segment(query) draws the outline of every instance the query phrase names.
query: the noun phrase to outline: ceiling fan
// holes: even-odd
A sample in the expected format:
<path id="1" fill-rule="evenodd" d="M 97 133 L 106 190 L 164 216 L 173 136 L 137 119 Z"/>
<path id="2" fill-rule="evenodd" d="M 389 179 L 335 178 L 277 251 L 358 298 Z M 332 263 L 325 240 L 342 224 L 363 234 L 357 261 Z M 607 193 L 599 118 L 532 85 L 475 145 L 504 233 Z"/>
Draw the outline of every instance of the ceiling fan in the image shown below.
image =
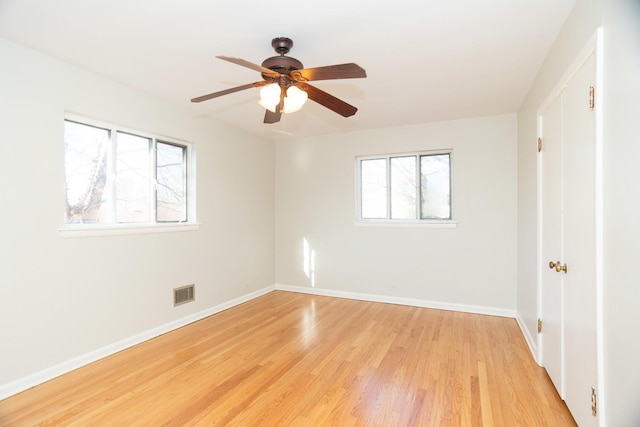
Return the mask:
<path id="1" fill-rule="evenodd" d="M 273 39 L 271 45 L 279 55 L 268 58 L 258 65 L 239 58 L 223 56 L 217 56 L 217 58 L 261 72 L 263 80 L 212 93 L 191 99 L 191 102 L 197 103 L 232 93 L 255 87 L 262 87 L 260 104 L 266 108 L 264 123 L 275 123 L 280 121 L 282 114 L 297 111 L 308 98 L 345 117 L 353 116 L 356 112 L 357 108 L 307 83 L 310 81 L 353 78 L 366 78 L 366 71 L 354 63 L 350 63 L 305 69 L 300 61 L 292 57 L 285 56 L 293 46 L 293 41 L 286 37 L 278 37 Z"/>

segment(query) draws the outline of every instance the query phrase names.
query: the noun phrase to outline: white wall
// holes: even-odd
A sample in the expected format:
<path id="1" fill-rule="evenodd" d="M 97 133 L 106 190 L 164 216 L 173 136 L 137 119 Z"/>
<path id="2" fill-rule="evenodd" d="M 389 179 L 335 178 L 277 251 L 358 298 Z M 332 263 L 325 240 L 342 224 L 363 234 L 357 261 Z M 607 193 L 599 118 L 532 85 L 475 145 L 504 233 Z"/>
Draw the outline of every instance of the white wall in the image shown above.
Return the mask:
<path id="1" fill-rule="evenodd" d="M 603 329 L 604 383 L 600 385 L 601 409 L 605 410 L 600 416 L 601 425 L 620 427 L 640 425 L 640 369 L 638 365 L 640 350 L 640 311 L 636 308 L 640 297 L 637 267 L 640 237 L 637 214 L 640 209 L 640 169 L 637 165 L 640 158 L 640 103 L 640 3 L 636 0 L 578 0 L 518 115 L 518 158 L 519 230 L 518 255 L 518 310 L 531 334 L 535 334 L 535 314 L 537 309 L 535 299 L 536 244 L 535 237 L 536 216 L 535 165 L 535 110 L 598 27 L 603 25 L 604 45 L 603 99 L 598 100 L 604 111 L 603 136 L 604 151 L 603 162 L 603 186 L 604 208 Z"/>
<path id="2" fill-rule="evenodd" d="M 637 306 L 640 299 L 640 282 L 638 270 L 638 262 L 640 254 L 640 223 L 637 216 L 640 210 L 640 102 L 640 2 L 636 0 L 602 0 L 605 7 L 604 22 L 605 57 L 604 74 L 604 229 L 604 356 L 607 422 L 608 426 L 640 426 L 640 311 Z"/>
<path id="3" fill-rule="evenodd" d="M 304 274 L 303 238 L 315 253 L 315 285 L 317 289 L 510 310 L 515 309 L 516 253 L 516 116 L 511 114 L 491 117 L 437 123 L 280 142 L 276 148 L 276 282 L 282 285 L 311 287 L 311 279 Z M 354 227 L 355 201 L 354 169 L 355 156 L 453 148 L 453 213 L 458 224 L 456 229 Z"/>
<path id="4" fill-rule="evenodd" d="M 215 123 L 209 119 L 195 117 L 184 109 L 0 39 L 0 182 L 2 235 L 0 241 L 0 387 L 74 358 L 269 286 L 275 283 L 273 244 L 274 236 L 274 145 Z M 65 109 L 109 122 L 193 142 L 197 155 L 197 213 L 201 228 L 196 231 L 156 234 L 68 239 L 57 235 L 63 219 L 63 121 Z M 196 283 L 196 302 L 173 308 L 172 288 Z"/>

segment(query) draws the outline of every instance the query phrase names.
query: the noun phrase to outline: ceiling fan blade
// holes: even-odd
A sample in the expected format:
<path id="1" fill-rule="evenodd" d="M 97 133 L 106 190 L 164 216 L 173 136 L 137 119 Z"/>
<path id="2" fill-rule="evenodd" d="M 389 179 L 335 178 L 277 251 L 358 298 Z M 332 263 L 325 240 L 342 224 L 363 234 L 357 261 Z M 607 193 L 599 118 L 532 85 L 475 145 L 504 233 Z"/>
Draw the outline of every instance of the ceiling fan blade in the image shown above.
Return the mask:
<path id="1" fill-rule="evenodd" d="M 267 81 L 259 81 L 257 82 L 251 83 L 217 92 L 216 92 L 191 99 L 191 102 L 197 103 L 232 93 L 248 89 L 250 88 L 263 86 L 267 84 Z"/>
<path id="2" fill-rule="evenodd" d="M 216 56 L 217 58 L 239 65 L 258 71 L 270 77 L 276 78 L 280 78 L 280 73 L 242 59 L 238 58 L 222 56 Z"/>
<path id="3" fill-rule="evenodd" d="M 291 71 L 290 76 L 297 81 L 310 81 L 336 79 L 359 78 L 366 78 L 366 71 L 355 63 L 348 63 L 346 64 L 341 64 L 321 67 L 304 69 Z"/>
<path id="4" fill-rule="evenodd" d="M 345 117 L 349 117 L 353 115 L 357 112 L 357 108 L 339 99 L 332 95 L 306 83 L 300 83 L 295 86 L 307 93 L 308 98 Z"/>
<path id="5" fill-rule="evenodd" d="M 270 111 L 269 109 L 265 109 L 265 113 L 264 122 L 266 124 L 270 124 L 275 123 L 280 121 L 281 117 L 281 113 L 278 112 L 278 113 Z"/>

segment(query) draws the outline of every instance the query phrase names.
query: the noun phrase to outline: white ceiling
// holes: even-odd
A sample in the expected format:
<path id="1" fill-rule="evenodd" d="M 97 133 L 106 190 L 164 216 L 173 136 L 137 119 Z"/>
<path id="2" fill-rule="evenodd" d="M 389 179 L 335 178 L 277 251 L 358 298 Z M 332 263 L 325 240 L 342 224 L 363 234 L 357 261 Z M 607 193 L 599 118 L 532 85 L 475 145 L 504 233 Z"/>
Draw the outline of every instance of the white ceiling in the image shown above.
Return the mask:
<path id="1" fill-rule="evenodd" d="M 284 3 L 249 0 L 222 1 L 208 0 L 0 0 L 0 36 L 103 75 L 127 85 L 183 105 L 196 117 L 211 117 L 269 139 L 327 134 L 514 112 L 518 110 L 534 78 L 575 0 L 397 0 L 393 1 L 335 0 Z M 344 118 L 314 102 L 309 102 L 301 111 L 283 116 L 280 123 L 269 125 L 262 124 L 264 110 L 256 102 L 259 90 L 254 88 L 197 104 L 190 103 L 190 98 L 260 80 L 259 72 L 214 58 L 218 55 L 238 57 L 257 64 L 276 54 L 271 47 L 271 39 L 279 36 L 292 37 L 294 46 L 289 55 L 299 59 L 307 68 L 351 62 L 355 62 L 367 71 L 367 79 L 317 81 L 313 85 L 359 108 L 355 116 Z"/>

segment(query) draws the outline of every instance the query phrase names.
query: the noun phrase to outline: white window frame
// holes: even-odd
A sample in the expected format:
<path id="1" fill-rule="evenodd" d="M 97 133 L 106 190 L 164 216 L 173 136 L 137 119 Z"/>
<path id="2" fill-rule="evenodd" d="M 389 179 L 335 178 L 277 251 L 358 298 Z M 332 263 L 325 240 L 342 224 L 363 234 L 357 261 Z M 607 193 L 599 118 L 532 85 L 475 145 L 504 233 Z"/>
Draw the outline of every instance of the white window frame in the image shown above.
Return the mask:
<path id="1" fill-rule="evenodd" d="M 156 209 L 155 179 L 151 181 L 150 198 L 150 221 L 143 223 L 121 223 L 115 222 L 113 212 L 109 223 L 64 223 L 58 230 L 60 237 L 67 238 L 158 233 L 191 231 L 200 229 L 196 217 L 196 191 L 195 152 L 192 143 L 175 138 L 129 128 L 71 113 L 65 113 L 64 121 L 71 121 L 81 124 L 109 130 L 111 139 L 110 144 L 108 171 L 112 176 L 115 172 L 115 164 L 112 160 L 115 148 L 114 140 L 118 131 L 142 137 L 151 139 L 154 154 L 150 163 L 150 168 L 156 168 L 156 157 L 155 152 L 157 143 L 163 143 L 185 148 L 186 169 L 185 173 L 186 183 L 186 197 L 185 205 L 187 216 L 186 221 L 170 222 L 157 222 Z M 111 200 L 115 189 L 113 180 L 111 178 L 107 183 L 106 191 L 108 191 Z"/>
<path id="2" fill-rule="evenodd" d="M 355 160 L 355 213 L 354 226 L 377 227 L 408 227 L 441 228 L 454 228 L 458 225 L 454 218 L 454 182 L 453 149 L 442 149 L 440 150 L 433 150 L 391 153 L 372 155 L 357 156 Z M 450 161 L 449 163 L 450 187 L 450 207 L 451 219 L 419 219 L 420 203 L 420 186 L 417 182 L 416 189 L 416 211 L 417 209 L 416 219 L 391 219 L 390 163 L 392 158 L 403 157 L 416 156 L 416 162 L 420 164 L 420 156 L 440 155 L 448 153 Z M 385 159 L 387 166 L 387 218 L 381 219 L 371 219 L 362 217 L 362 203 L 361 162 L 364 160 L 375 160 L 378 159 Z M 416 179 L 419 180 L 419 169 L 416 169 Z"/>

